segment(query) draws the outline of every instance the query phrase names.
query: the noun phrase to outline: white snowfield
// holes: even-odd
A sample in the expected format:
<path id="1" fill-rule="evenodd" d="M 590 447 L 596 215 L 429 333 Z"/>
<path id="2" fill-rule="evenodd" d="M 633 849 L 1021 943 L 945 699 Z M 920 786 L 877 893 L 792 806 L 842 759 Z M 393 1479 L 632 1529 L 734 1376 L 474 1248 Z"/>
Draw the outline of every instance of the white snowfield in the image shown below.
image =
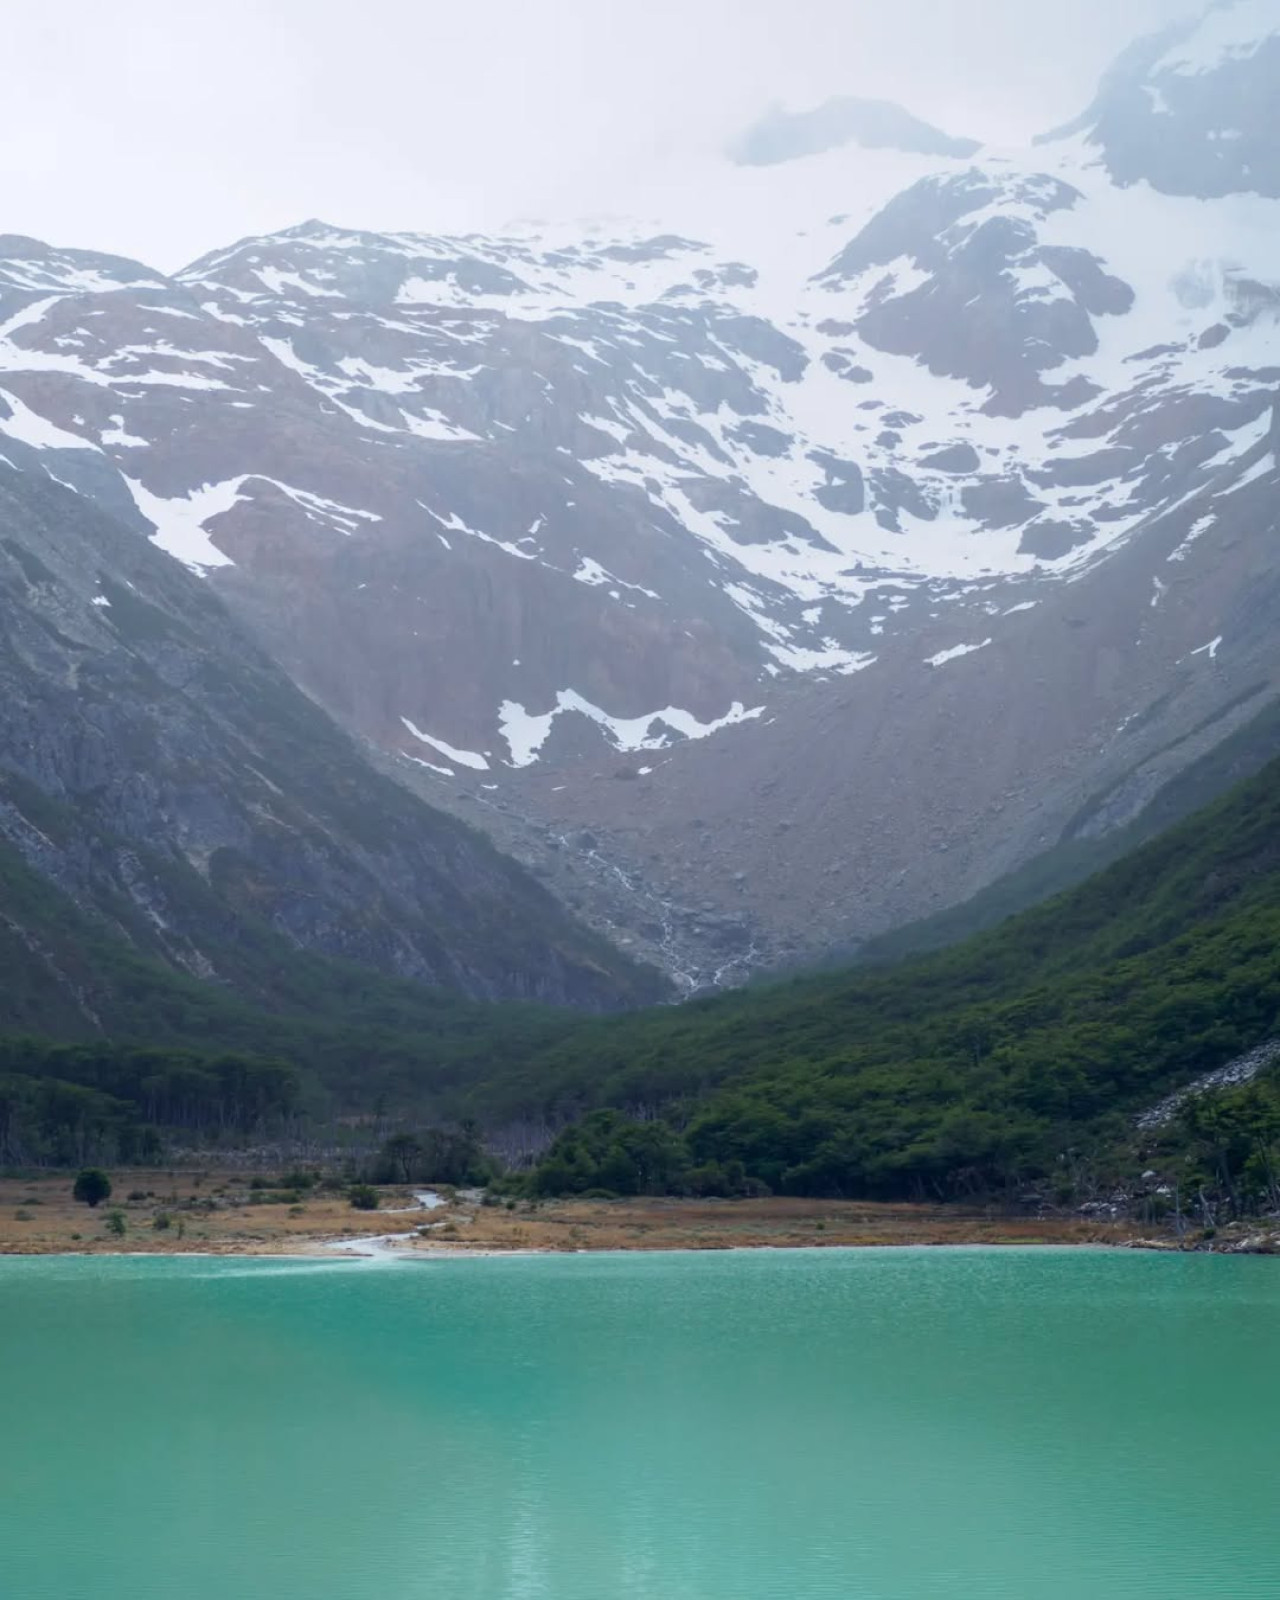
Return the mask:
<path id="1" fill-rule="evenodd" d="M 1246 58 L 1256 53 L 1268 39 L 1280 35 L 1280 18 L 1273 0 L 1234 0 L 1234 3 L 1209 10 L 1196 29 L 1158 60 L 1153 70 L 1156 75 L 1164 72 L 1189 76 L 1212 72 L 1227 60 Z"/>
<path id="2" fill-rule="evenodd" d="M 876 663 L 912 604 L 946 623 L 946 607 L 1011 616 L 1036 605 L 988 597 L 1011 580 L 1068 582 L 1159 518 L 1186 509 L 1191 528 L 1167 559 L 1179 562 L 1214 521 L 1213 505 L 1268 473 L 1280 342 L 1280 201 L 1249 191 L 1206 200 L 1113 181 L 1094 134 L 1086 127 L 1028 149 L 984 149 L 965 159 L 849 146 L 764 167 L 684 160 L 633 196 L 633 218 L 517 223 L 500 235 L 369 234 L 312 222 L 216 251 L 169 280 L 127 261 L 38 247 L 0 258 L 0 448 L 33 452 L 62 483 L 117 471 L 160 546 L 201 574 L 232 564 L 233 534 L 290 516 L 318 540 L 369 541 L 411 527 L 446 567 L 520 563 L 504 579 L 638 618 L 678 614 L 685 627 L 715 616 L 753 641 L 761 681 L 792 674 L 856 675 Z M 505 756 L 447 741 L 434 718 L 403 719 L 417 761 L 441 773 L 535 762 L 560 716 L 588 717 L 620 752 L 647 750 L 761 715 L 742 699 L 712 718 L 673 705 L 639 718 L 591 703 L 558 666 L 494 706 Z M 1179 102 L 1175 81 L 1239 69 L 1280 34 L 1280 0 L 1226 0 L 1171 42 L 1141 84 L 1156 115 Z M 935 669 L 988 646 L 985 638 L 922 657 Z M 604 504 L 627 510 L 629 537 L 602 534 Z M 304 461 L 294 444 L 304 428 L 318 443 Z M 951 635 L 982 638 L 968 614 Z M 1215 137 L 1226 149 L 1241 130 L 1223 125 Z"/>

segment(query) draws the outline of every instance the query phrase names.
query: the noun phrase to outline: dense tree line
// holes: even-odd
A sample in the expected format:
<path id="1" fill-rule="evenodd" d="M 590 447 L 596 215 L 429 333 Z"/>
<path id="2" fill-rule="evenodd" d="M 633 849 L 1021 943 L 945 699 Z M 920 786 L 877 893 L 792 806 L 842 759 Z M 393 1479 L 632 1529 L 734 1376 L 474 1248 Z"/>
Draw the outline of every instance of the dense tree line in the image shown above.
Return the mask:
<path id="1" fill-rule="evenodd" d="M 539 1192 L 785 1193 L 876 1198 L 952 1198 L 1022 1190 L 1079 1192 L 1124 1177 L 1137 1111 L 1280 1031 L 1280 762 L 1222 800 L 1074 889 L 961 944 L 887 968 L 830 972 L 622 1017 L 593 1019 L 531 1006 L 483 1006 L 334 964 L 300 960 L 279 977 L 279 1009 L 258 1014 L 206 984 L 129 968 L 114 993 L 125 1043 L 57 1046 L 35 1040 L 0 1040 L 0 1162 L 125 1160 L 169 1129 L 210 1140 L 244 1139 L 301 1112 L 321 1121 L 352 1111 L 395 1127 L 435 1129 L 385 1157 L 395 1181 L 475 1182 L 484 1168 L 477 1132 L 516 1122 L 564 1130 L 528 1181 Z M 1239 1133 L 1210 1162 L 1207 1130 L 1188 1129 L 1183 1160 L 1202 1161 L 1208 1184 L 1241 1197 L 1254 1193 L 1273 1146 Z M 183 1048 L 195 1036 L 210 1042 L 205 1052 Z"/>
<path id="2" fill-rule="evenodd" d="M 384 1141 L 370 1174 L 375 1183 L 438 1183 L 461 1186 L 486 1184 L 495 1174 L 495 1164 L 486 1156 L 479 1127 L 471 1120 L 457 1128 L 429 1127 L 416 1131 L 402 1131 Z"/>
<path id="3" fill-rule="evenodd" d="M 732 1101 L 728 1119 L 719 1105 L 701 1110 L 683 1128 L 663 1119 L 635 1119 L 615 1110 L 594 1111 L 561 1133 L 532 1171 L 509 1186 L 533 1195 L 738 1197 L 771 1193 L 770 1177 L 782 1193 L 842 1197 L 958 1199 L 1008 1195 L 1027 1184 L 1038 1201 L 1073 1203 L 1102 1194 L 1128 1193 L 1137 1208 L 1163 1218 L 1176 1212 L 1206 1223 L 1280 1211 L 1280 1068 L 1250 1084 L 1190 1097 L 1152 1147 L 1125 1119 L 1107 1119 L 1090 1130 L 1013 1122 L 961 1109 L 943 1117 L 927 1145 L 894 1150 L 890 1176 L 869 1177 L 864 1139 L 821 1113 L 790 1121 L 746 1095 Z"/>
<path id="4" fill-rule="evenodd" d="M 243 1141 L 286 1120 L 297 1108 L 299 1072 L 287 1062 L 230 1053 L 206 1058 L 183 1053 L 108 1045 L 61 1046 L 30 1038 L 0 1039 L 0 1165 L 58 1164 L 82 1166 L 96 1160 L 130 1162 L 157 1158 L 166 1134 L 178 1132 L 197 1140 Z"/>
<path id="5" fill-rule="evenodd" d="M 660 1161 L 636 1162 L 634 1145 L 663 1140 L 646 1122 L 636 1131 L 594 1119 L 561 1135 L 531 1179 L 538 1190 L 682 1191 L 691 1172 L 740 1166 L 748 1179 L 781 1193 L 876 1198 L 952 1198 L 1033 1187 L 1075 1189 L 1122 1180 L 1133 1145 L 1133 1114 L 1280 1031 L 1280 765 L 1275 764 L 1235 793 L 1084 885 L 959 946 L 882 971 L 848 971 L 769 986 L 593 1029 L 545 1049 L 524 1073 L 538 1079 L 549 1110 L 586 1112 L 601 1104 L 657 1109 L 670 1140 Z M 1220 1183 L 1237 1184 L 1230 1165 Z"/>
<path id="6" fill-rule="evenodd" d="M 689 1141 L 662 1119 L 637 1120 L 612 1109 L 594 1112 L 563 1132 L 521 1187 L 540 1195 L 602 1194 L 624 1196 L 672 1194 L 694 1197 L 738 1197 L 768 1193 L 766 1184 L 748 1177 L 744 1163 L 735 1156 L 724 1162 L 698 1159 Z"/>
<path id="7" fill-rule="evenodd" d="M 1191 1211 L 1207 1195 L 1229 1218 L 1280 1210 L 1280 1070 L 1275 1069 L 1252 1083 L 1190 1098 L 1183 1106 L 1163 1139 L 1163 1163 L 1177 1180 L 1176 1204 Z M 1169 1209 L 1167 1194 L 1164 1209 Z"/>

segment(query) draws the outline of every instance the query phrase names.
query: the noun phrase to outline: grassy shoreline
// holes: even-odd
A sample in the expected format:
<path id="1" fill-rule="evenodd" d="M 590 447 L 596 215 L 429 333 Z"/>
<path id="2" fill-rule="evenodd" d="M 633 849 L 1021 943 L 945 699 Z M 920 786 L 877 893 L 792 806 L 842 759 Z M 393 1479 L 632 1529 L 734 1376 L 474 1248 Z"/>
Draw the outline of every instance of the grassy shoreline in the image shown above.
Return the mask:
<path id="1" fill-rule="evenodd" d="M 0 1255 L 86 1254 L 275 1256 L 332 1253 L 336 1241 L 378 1243 L 393 1235 L 396 1251 L 437 1255 L 593 1251 L 911 1245 L 1071 1245 L 1132 1243 L 1140 1230 L 1128 1224 L 1002 1214 L 994 1209 L 775 1198 L 731 1201 L 662 1199 L 551 1200 L 514 1207 L 481 1204 L 477 1195 L 445 1192 L 446 1203 L 436 1210 L 416 1209 L 412 1188 L 385 1188 L 378 1211 L 355 1211 L 341 1191 L 315 1190 L 289 1203 L 252 1188 L 247 1174 L 160 1169 L 117 1174 L 114 1196 L 95 1210 L 71 1199 L 72 1175 L 60 1172 L 25 1178 L 0 1178 Z"/>
<path id="2" fill-rule="evenodd" d="M 210 1170 L 146 1169 L 116 1175 L 115 1195 L 95 1210 L 72 1200 L 72 1174 L 60 1172 L 0 1180 L 0 1255 L 100 1255 L 340 1256 L 342 1247 L 425 1257 L 580 1252 L 920 1246 L 1094 1246 L 1280 1254 L 1280 1227 L 1275 1223 L 1235 1223 L 1208 1237 L 1192 1232 L 1183 1239 L 1136 1221 L 1014 1214 L 994 1207 L 812 1200 L 783 1197 L 736 1200 L 641 1198 L 618 1200 L 568 1199 L 485 1205 L 476 1192 L 441 1190 L 444 1205 L 424 1210 L 407 1185 L 383 1188 L 378 1211 L 353 1210 L 344 1191 L 318 1188 L 296 1198 L 253 1187 L 249 1174 Z"/>

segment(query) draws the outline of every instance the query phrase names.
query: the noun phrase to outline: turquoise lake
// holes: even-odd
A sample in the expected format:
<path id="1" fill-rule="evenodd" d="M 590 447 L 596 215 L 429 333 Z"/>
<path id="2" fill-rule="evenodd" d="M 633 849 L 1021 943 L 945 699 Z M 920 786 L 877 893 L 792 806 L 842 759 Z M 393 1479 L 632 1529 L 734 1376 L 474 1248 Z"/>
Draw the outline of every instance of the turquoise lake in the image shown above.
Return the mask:
<path id="1" fill-rule="evenodd" d="M 1280 1261 L 1071 1251 L 891 1250 L 588 1256 L 353 1264 L 104 1259 L 0 1260 L 0 1593 L 4 1600 L 879 1600 L 1206 1600 L 1280 1596 Z"/>

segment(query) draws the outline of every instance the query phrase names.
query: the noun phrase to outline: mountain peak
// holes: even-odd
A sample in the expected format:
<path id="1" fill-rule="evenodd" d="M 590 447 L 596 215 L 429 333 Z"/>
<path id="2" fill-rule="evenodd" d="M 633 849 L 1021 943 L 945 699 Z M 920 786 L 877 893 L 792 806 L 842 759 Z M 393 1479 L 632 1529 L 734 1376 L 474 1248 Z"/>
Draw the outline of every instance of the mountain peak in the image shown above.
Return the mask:
<path id="1" fill-rule="evenodd" d="M 1271 0 L 1219 0 L 1200 15 L 1138 41 L 1119 56 L 1089 108 L 1073 122 L 1044 136 L 1038 144 L 1082 136 L 1088 145 L 1099 149 L 1110 176 L 1122 186 L 1145 181 L 1162 193 L 1210 198 L 1247 193 L 1280 198 L 1280 147 L 1274 138 L 1274 106 L 1280 86 L 1280 8 Z"/>
<path id="2" fill-rule="evenodd" d="M 1272 0 L 1217 0 L 1202 16 L 1176 30 L 1174 39 L 1169 48 L 1155 63 L 1154 72 L 1190 76 L 1216 71 L 1226 65 L 1251 59 L 1272 39 L 1280 37 L 1280 12 Z"/>
<path id="3" fill-rule="evenodd" d="M 891 149 L 910 154 L 966 158 L 981 148 L 979 141 L 952 137 L 893 102 L 848 96 L 831 98 L 818 106 L 802 112 L 790 112 L 778 107 L 771 108 L 732 145 L 728 153 L 736 165 L 765 166 L 796 160 L 854 143 L 866 149 Z"/>

